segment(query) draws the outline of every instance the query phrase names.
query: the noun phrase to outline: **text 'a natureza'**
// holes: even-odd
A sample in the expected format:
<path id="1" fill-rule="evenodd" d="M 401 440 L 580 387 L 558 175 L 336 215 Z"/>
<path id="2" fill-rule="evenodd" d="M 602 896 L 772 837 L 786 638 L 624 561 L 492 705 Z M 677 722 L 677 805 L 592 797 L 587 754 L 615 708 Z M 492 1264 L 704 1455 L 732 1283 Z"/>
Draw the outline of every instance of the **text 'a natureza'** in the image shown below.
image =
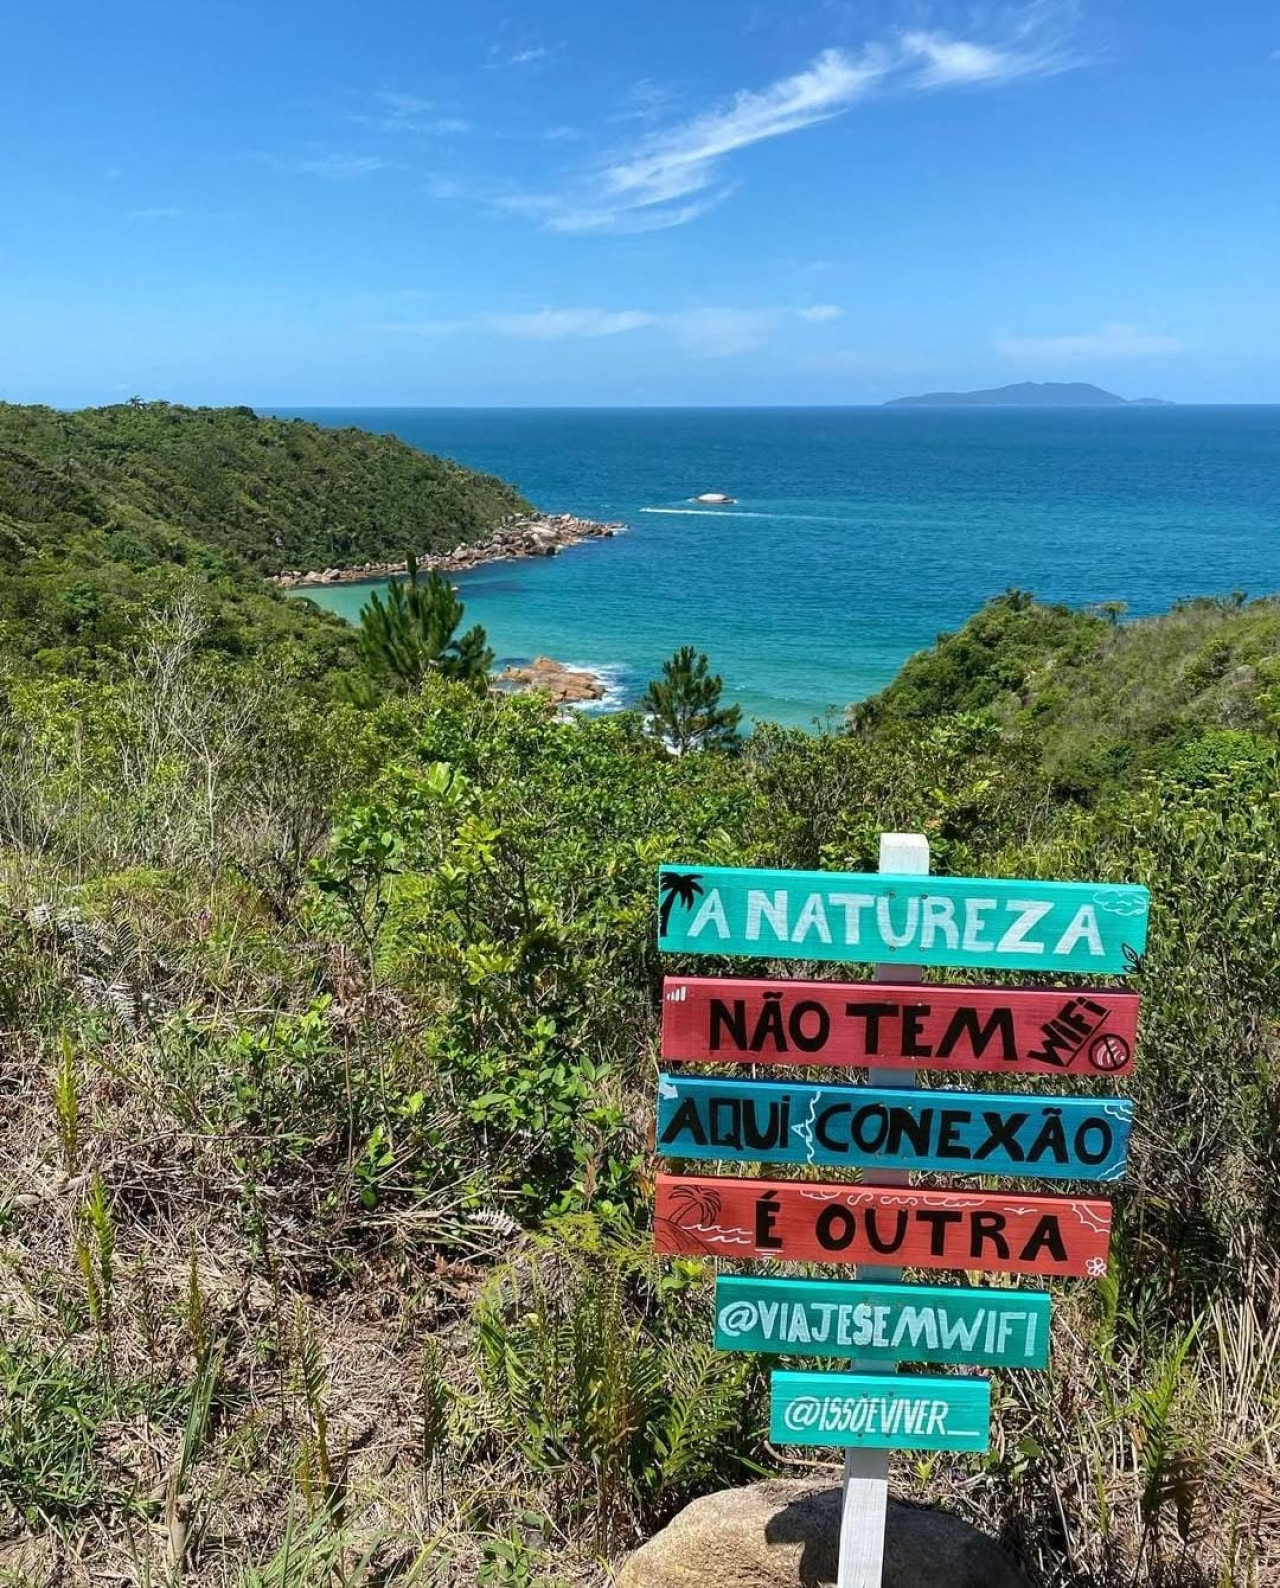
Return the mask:
<path id="1" fill-rule="evenodd" d="M 656 1183 L 655 1248 L 663 1253 L 802 1262 L 877 1264 L 990 1272 L 1016 1272 L 1099 1278 L 1106 1273 L 1111 1223 L 1111 1204 L 1093 1199 L 709 1177 L 659 1176 Z"/>
<path id="2" fill-rule="evenodd" d="M 771 1380 L 771 1438 L 775 1443 L 854 1447 L 981 1451 L 989 1448 L 990 1386 L 986 1379 L 959 1377 L 937 1378 L 852 1374 L 775 1372 Z"/>
<path id="3" fill-rule="evenodd" d="M 1113 1180 L 1122 1176 L 1134 1105 L 1127 1100 L 792 1084 L 663 1074 L 659 1078 L 657 1150 L 666 1156 L 709 1160 L 872 1167 L 890 1160 L 905 1169 L 949 1173 L 1012 1173 L 1036 1178 Z"/>
<path id="4" fill-rule="evenodd" d="M 1035 1369 L 1047 1366 L 1051 1299 L 1046 1292 L 817 1280 L 722 1276 L 716 1281 L 716 1345 L 720 1350 L 856 1358 L 868 1361 L 946 1363 Z"/>
<path id="5" fill-rule="evenodd" d="M 667 977 L 663 996 L 663 1056 L 669 1060 L 900 1067 L 1063 1074 L 1127 1074 L 1131 1068 L 1140 1000 L 1136 993 L 1112 990 L 978 988 L 913 984 L 774 981 Z"/>
<path id="6" fill-rule="evenodd" d="M 1144 887 L 1125 885 L 663 866 L 659 872 L 659 945 L 663 950 L 758 957 L 999 968 L 1017 970 L 1123 973 L 1135 967 L 1145 947 L 1149 895 Z"/>

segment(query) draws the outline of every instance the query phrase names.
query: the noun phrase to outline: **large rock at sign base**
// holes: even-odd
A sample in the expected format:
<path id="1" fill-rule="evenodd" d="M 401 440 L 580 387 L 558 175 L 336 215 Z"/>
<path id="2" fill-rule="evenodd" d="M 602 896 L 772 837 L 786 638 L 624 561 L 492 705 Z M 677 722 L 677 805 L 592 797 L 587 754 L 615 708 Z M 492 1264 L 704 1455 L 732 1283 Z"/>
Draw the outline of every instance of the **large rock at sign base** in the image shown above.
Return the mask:
<path id="1" fill-rule="evenodd" d="M 777 1480 L 717 1493 L 692 1503 L 661 1532 L 628 1559 L 615 1580 L 615 1588 L 836 1588 L 841 1489 L 808 1481 Z M 884 1588 L 1028 1588 L 1028 1581 L 1004 1550 L 964 1521 L 942 1512 L 889 1500 L 882 1583 Z"/>

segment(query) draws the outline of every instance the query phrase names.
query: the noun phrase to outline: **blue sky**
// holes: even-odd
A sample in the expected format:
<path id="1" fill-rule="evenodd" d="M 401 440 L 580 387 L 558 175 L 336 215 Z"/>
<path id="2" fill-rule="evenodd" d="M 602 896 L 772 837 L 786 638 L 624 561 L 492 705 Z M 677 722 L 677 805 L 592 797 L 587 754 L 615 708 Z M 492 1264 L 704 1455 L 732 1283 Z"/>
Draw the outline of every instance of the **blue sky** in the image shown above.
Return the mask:
<path id="1" fill-rule="evenodd" d="M 1011 5 L 835 0 L 541 0 L 537 5 L 489 0 L 216 0 L 17 0 L 7 13 L 0 81 L 0 397 L 61 403 L 112 401 L 133 393 L 184 401 L 296 404 L 822 403 L 879 401 L 902 391 L 1074 378 L 1189 401 L 1280 401 L 1280 13 L 1270 0 L 1084 0 Z"/>

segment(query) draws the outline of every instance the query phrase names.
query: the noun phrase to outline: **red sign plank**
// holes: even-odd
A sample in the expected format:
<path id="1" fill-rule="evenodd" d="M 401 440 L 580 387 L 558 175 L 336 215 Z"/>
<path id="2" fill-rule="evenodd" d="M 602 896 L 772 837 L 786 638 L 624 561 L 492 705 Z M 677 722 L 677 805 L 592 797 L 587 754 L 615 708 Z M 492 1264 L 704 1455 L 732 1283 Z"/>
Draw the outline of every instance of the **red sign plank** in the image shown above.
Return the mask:
<path id="1" fill-rule="evenodd" d="M 1106 1201 L 1071 1198 L 709 1177 L 660 1176 L 656 1179 L 655 1246 L 659 1252 L 802 1262 L 877 1264 L 914 1267 L 1100 1277 L 1106 1273 L 1112 1209 Z"/>
<path id="2" fill-rule="evenodd" d="M 1115 1076 L 1131 1070 L 1139 1007 L 1138 994 L 1111 990 L 978 988 L 950 985 L 741 980 L 685 977 L 664 980 L 663 1053 L 667 1060 L 806 1065 L 840 1065 Z"/>

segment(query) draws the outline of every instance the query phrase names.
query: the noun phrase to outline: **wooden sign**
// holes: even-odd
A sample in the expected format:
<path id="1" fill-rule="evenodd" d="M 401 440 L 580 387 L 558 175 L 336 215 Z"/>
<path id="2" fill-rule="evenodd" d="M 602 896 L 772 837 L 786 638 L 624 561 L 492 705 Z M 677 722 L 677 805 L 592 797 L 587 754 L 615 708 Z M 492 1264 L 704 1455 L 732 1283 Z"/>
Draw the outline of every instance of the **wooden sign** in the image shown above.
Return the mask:
<path id="1" fill-rule="evenodd" d="M 1145 947 L 1149 895 L 1145 888 L 1129 885 L 663 866 L 659 873 L 659 948 L 668 951 L 775 958 L 997 968 L 1041 972 L 1123 973 L 1134 968 Z"/>
<path id="2" fill-rule="evenodd" d="M 658 1175 L 656 1184 L 655 1247 L 659 1252 L 720 1257 L 827 1263 L 887 1264 L 938 1269 L 1098 1277 L 1106 1273 L 1112 1208 L 1102 1200 L 804 1182 Z"/>
<path id="3" fill-rule="evenodd" d="M 658 943 L 668 953 L 869 964 L 867 983 L 667 977 L 663 997 L 663 1058 L 672 1064 L 750 1066 L 751 1075 L 660 1074 L 656 1150 L 670 1158 L 860 1169 L 861 1183 L 658 1175 L 655 1202 L 655 1247 L 660 1252 L 769 1262 L 856 1265 L 856 1280 L 725 1276 L 717 1279 L 715 1340 L 718 1349 L 843 1359 L 844 1373 L 773 1373 L 770 1430 L 774 1443 L 844 1447 L 838 1563 L 839 1588 L 881 1588 L 890 1449 L 987 1450 L 991 1387 L 982 1379 L 890 1375 L 882 1367 L 902 1362 L 1041 1368 L 1047 1364 L 1051 1298 L 1042 1291 L 901 1284 L 904 1268 L 1101 1278 L 1107 1273 L 1112 1206 L 1096 1199 L 912 1186 L 912 1172 L 1114 1181 L 1123 1171 L 1133 1106 L 1121 1098 L 916 1089 L 919 1070 L 1118 1077 L 1132 1070 L 1139 998 L 1109 989 L 933 986 L 922 982 L 927 966 L 983 967 L 1005 972 L 1113 976 L 1139 969 L 1146 944 L 1149 892 L 1124 884 L 930 877 L 928 842 L 922 834 L 882 834 L 876 875 L 665 865 L 659 868 Z M 827 1083 L 757 1078 L 756 1067 L 828 1066 Z M 835 1067 L 863 1068 L 865 1085 L 836 1085 Z"/>
<path id="4" fill-rule="evenodd" d="M 882 1167 L 890 1160 L 905 1172 L 1005 1173 L 1037 1178 L 1110 1181 L 1122 1177 L 1133 1106 L 1128 1100 L 796 1084 L 662 1074 L 658 1084 L 657 1152 L 667 1157 L 789 1164 Z"/>
<path id="5" fill-rule="evenodd" d="M 1047 1292 L 794 1279 L 720 1276 L 715 1297 L 715 1343 L 720 1350 L 839 1357 L 871 1361 L 949 1363 L 1035 1369 L 1047 1366 L 1051 1301 Z"/>
<path id="6" fill-rule="evenodd" d="M 672 1061 L 752 1062 L 770 1065 L 838 1065 L 1040 1074 L 1125 1075 L 1131 1070 L 1140 999 L 1134 992 L 1107 990 L 978 988 L 883 982 L 859 984 L 804 981 L 766 981 L 667 977 L 663 997 L 663 1057 Z"/>
<path id="7" fill-rule="evenodd" d="M 989 1447 L 990 1385 L 986 1379 L 959 1377 L 940 1378 L 854 1374 L 777 1372 L 772 1375 L 770 1437 L 776 1443 L 847 1447 L 985 1451 Z"/>

